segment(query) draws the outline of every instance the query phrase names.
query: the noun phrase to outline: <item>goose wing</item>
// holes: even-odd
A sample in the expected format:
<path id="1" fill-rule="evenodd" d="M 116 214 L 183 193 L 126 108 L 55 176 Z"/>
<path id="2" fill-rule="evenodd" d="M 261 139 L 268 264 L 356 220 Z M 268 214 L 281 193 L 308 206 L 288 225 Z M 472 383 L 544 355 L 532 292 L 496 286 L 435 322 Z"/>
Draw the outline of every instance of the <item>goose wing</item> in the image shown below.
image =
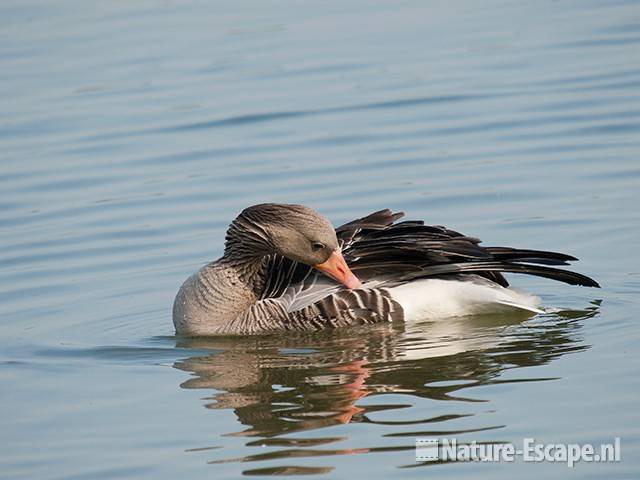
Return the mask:
<path id="1" fill-rule="evenodd" d="M 556 252 L 506 247 L 483 247 L 478 239 L 441 226 L 426 225 L 421 221 L 398 221 L 405 214 L 384 209 L 337 227 L 336 232 L 348 265 L 363 283 L 363 289 L 349 291 L 313 268 L 278 255 L 268 256 L 266 281 L 262 298 L 279 298 L 289 312 L 305 311 L 308 316 L 319 315 L 323 317 L 335 315 L 338 310 L 364 313 L 363 309 L 373 309 L 368 317 L 390 315 L 392 307 L 386 306 L 376 313 L 374 305 L 383 305 L 389 296 L 385 289 L 416 279 L 449 275 L 472 274 L 483 277 L 504 287 L 509 285 L 502 273 L 524 273 L 544 277 L 574 285 L 600 287 L 596 281 L 582 274 L 557 268 L 577 259 L 572 256 Z M 361 290 L 370 290 L 369 296 L 362 296 Z"/>
<path id="2" fill-rule="evenodd" d="M 471 273 L 482 276 L 507 288 L 508 282 L 500 272 L 524 273 L 552 279 L 575 285 L 600 287 L 594 279 L 571 271 L 555 268 L 577 259 L 572 256 L 556 252 L 506 247 L 483 247 L 478 238 L 466 236 L 443 226 L 430 226 L 421 221 L 410 221 L 396 222 L 403 214 L 382 210 L 335 229 L 343 242 L 343 254 L 353 272 L 364 282 L 377 278 L 384 279 L 386 284 L 399 283 L 410 280 L 450 274 Z"/>

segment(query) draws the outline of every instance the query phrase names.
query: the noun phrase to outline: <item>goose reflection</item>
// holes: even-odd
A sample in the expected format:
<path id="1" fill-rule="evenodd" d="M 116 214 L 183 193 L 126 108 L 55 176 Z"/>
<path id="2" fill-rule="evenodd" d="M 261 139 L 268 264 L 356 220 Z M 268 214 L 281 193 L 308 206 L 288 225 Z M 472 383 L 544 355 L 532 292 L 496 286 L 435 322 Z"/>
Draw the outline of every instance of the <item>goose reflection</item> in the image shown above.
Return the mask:
<path id="1" fill-rule="evenodd" d="M 543 378 L 501 379 L 501 373 L 508 369 L 545 364 L 560 356 L 589 348 L 582 341 L 580 330 L 585 319 L 597 315 L 599 308 L 595 305 L 583 311 L 569 311 L 543 315 L 527 321 L 513 316 L 460 318 L 434 323 L 369 326 L 325 332 L 246 338 L 178 339 L 178 347 L 198 349 L 198 355 L 175 362 L 174 367 L 191 373 L 193 377 L 180 384 L 182 388 L 211 390 L 211 395 L 205 399 L 205 407 L 212 409 L 232 409 L 244 428 L 224 435 L 260 437 L 246 445 L 289 446 L 288 450 L 257 454 L 230 460 L 250 461 L 292 457 L 370 452 L 376 450 L 413 449 L 413 437 L 423 435 L 454 434 L 493 429 L 501 426 L 480 424 L 466 430 L 446 430 L 447 422 L 472 415 L 460 408 L 467 402 L 480 402 L 486 400 L 473 395 L 472 387 L 508 382 L 547 380 Z M 339 441 L 345 437 L 296 438 L 284 435 L 356 422 L 384 425 L 384 437 L 410 437 L 411 443 L 405 446 L 320 451 L 307 448 Z M 373 412 L 411 407 L 410 403 L 384 402 L 386 393 L 396 393 L 449 403 L 449 413 L 424 419 L 382 421 L 371 418 Z M 202 355 L 202 349 L 214 350 L 209 355 Z"/>

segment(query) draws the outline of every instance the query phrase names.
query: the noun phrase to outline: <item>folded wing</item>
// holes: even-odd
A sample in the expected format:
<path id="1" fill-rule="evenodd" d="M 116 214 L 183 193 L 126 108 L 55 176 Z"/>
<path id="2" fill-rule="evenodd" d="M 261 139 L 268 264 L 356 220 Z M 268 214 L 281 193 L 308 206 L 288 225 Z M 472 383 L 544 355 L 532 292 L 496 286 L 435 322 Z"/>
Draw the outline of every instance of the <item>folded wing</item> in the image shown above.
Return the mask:
<path id="1" fill-rule="evenodd" d="M 472 274 L 483 277 L 504 287 L 509 285 L 502 273 L 523 273 L 547 278 L 574 285 L 600 287 L 596 281 L 582 274 L 557 268 L 577 259 L 569 255 L 555 252 L 505 247 L 483 247 L 477 238 L 467 236 L 442 226 L 430 226 L 421 221 L 408 221 L 396 222 L 405 214 L 384 209 L 337 227 L 336 232 L 342 248 L 342 252 L 349 266 L 367 288 L 393 287 L 409 281 L 425 278 Z M 338 293 L 344 289 L 333 281 L 311 268 L 278 255 L 268 257 L 266 282 L 262 298 L 279 298 L 286 306 L 289 312 L 300 310 Z"/>

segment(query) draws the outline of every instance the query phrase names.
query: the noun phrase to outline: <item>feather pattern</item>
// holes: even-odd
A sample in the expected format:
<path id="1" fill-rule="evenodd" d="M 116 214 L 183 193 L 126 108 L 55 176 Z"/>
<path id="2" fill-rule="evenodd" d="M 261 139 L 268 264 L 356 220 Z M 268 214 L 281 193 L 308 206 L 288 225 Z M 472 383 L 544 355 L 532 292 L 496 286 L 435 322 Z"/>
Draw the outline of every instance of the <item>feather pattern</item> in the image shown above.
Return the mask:
<path id="1" fill-rule="evenodd" d="M 597 281 L 578 273 L 554 268 L 547 265 L 568 265 L 567 261 L 576 261 L 576 257 L 555 252 L 503 247 L 481 247 L 479 239 L 467 236 L 442 226 L 429 226 L 420 221 L 394 222 L 403 216 L 402 212 L 394 213 L 389 210 L 382 210 L 336 228 L 336 234 L 341 242 L 342 252 L 351 268 L 364 283 L 365 290 L 381 297 L 390 297 L 382 286 L 396 286 L 402 283 L 430 277 L 439 277 L 456 274 L 476 274 L 505 287 L 509 285 L 500 272 L 531 274 L 564 282 L 569 284 L 598 287 Z M 261 298 L 280 297 L 286 306 L 288 312 L 296 317 L 317 315 L 322 316 L 331 310 L 335 315 L 335 309 L 307 308 L 319 302 L 331 302 L 348 291 L 323 275 L 319 274 L 310 267 L 274 254 L 270 259 L 266 276 L 269 280 Z M 376 302 L 364 302 L 371 308 Z M 389 317 L 385 313 L 378 318 Z"/>
<path id="2" fill-rule="evenodd" d="M 383 287 L 392 287 L 407 282 L 430 277 L 445 277 L 456 274 L 474 274 L 492 281 L 503 287 L 509 286 L 501 273 L 524 273 L 561 281 L 569 284 L 596 287 L 600 286 L 594 280 L 582 274 L 550 267 L 549 265 L 568 265 L 567 261 L 576 261 L 575 257 L 557 252 L 501 247 L 481 247 L 479 239 L 467 236 L 442 226 L 429 226 L 420 221 L 406 221 L 394 224 L 404 213 L 393 213 L 389 210 L 382 210 L 336 228 L 336 234 L 341 242 L 342 252 L 350 267 L 364 283 L 364 288 L 381 296 L 390 296 Z M 283 299 L 290 314 L 303 309 L 308 316 L 311 310 L 304 310 L 310 305 L 345 291 L 342 287 L 309 267 L 276 255 L 278 259 L 271 264 L 268 277 L 277 278 L 280 284 Z M 275 270 L 291 272 L 288 280 L 277 274 Z M 283 287 L 289 282 L 289 290 Z"/>
<path id="3" fill-rule="evenodd" d="M 494 281 L 504 287 L 509 286 L 504 277 L 495 275 L 501 272 L 524 273 L 545 277 L 574 285 L 596 287 L 600 286 L 592 278 L 573 272 L 550 267 L 547 265 L 564 265 L 577 259 L 569 255 L 555 252 L 503 247 L 482 247 L 479 239 L 466 236 L 442 226 L 429 226 L 420 221 L 408 221 L 392 224 L 399 214 L 392 214 L 388 209 L 372 214 L 376 219 L 382 218 L 383 227 L 374 229 L 362 228 L 352 231 L 349 223 L 335 230 L 349 240 L 343 246 L 343 253 L 353 271 L 364 281 L 379 275 L 386 275 L 389 281 L 398 282 L 454 273 L 474 273 Z M 366 216 L 359 224 L 371 224 Z"/>

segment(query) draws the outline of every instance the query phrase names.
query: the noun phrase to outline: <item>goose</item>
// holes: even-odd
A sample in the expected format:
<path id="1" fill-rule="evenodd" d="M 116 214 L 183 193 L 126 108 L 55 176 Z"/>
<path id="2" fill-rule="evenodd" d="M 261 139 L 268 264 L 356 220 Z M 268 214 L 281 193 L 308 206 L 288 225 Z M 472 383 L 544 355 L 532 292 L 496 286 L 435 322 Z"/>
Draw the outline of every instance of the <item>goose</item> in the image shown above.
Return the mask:
<path id="1" fill-rule="evenodd" d="M 315 330 L 384 322 L 426 320 L 468 315 L 518 311 L 531 315 L 544 312 L 536 296 L 510 288 L 502 273 L 524 273 L 556 280 L 573 285 L 600 287 L 596 281 L 584 275 L 555 267 L 578 259 L 562 253 L 505 247 L 480 246 L 480 240 L 440 226 L 430 226 L 421 221 L 399 221 L 405 213 L 383 209 L 335 228 L 329 220 L 311 208 L 302 205 L 267 203 L 248 207 L 238 215 L 227 230 L 223 257 L 206 265 L 187 279 L 178 291 L 173 307 L 173 320 L 176 332 L 180 336 L 204 336 L 272 334 L 292 330 Z"/>

